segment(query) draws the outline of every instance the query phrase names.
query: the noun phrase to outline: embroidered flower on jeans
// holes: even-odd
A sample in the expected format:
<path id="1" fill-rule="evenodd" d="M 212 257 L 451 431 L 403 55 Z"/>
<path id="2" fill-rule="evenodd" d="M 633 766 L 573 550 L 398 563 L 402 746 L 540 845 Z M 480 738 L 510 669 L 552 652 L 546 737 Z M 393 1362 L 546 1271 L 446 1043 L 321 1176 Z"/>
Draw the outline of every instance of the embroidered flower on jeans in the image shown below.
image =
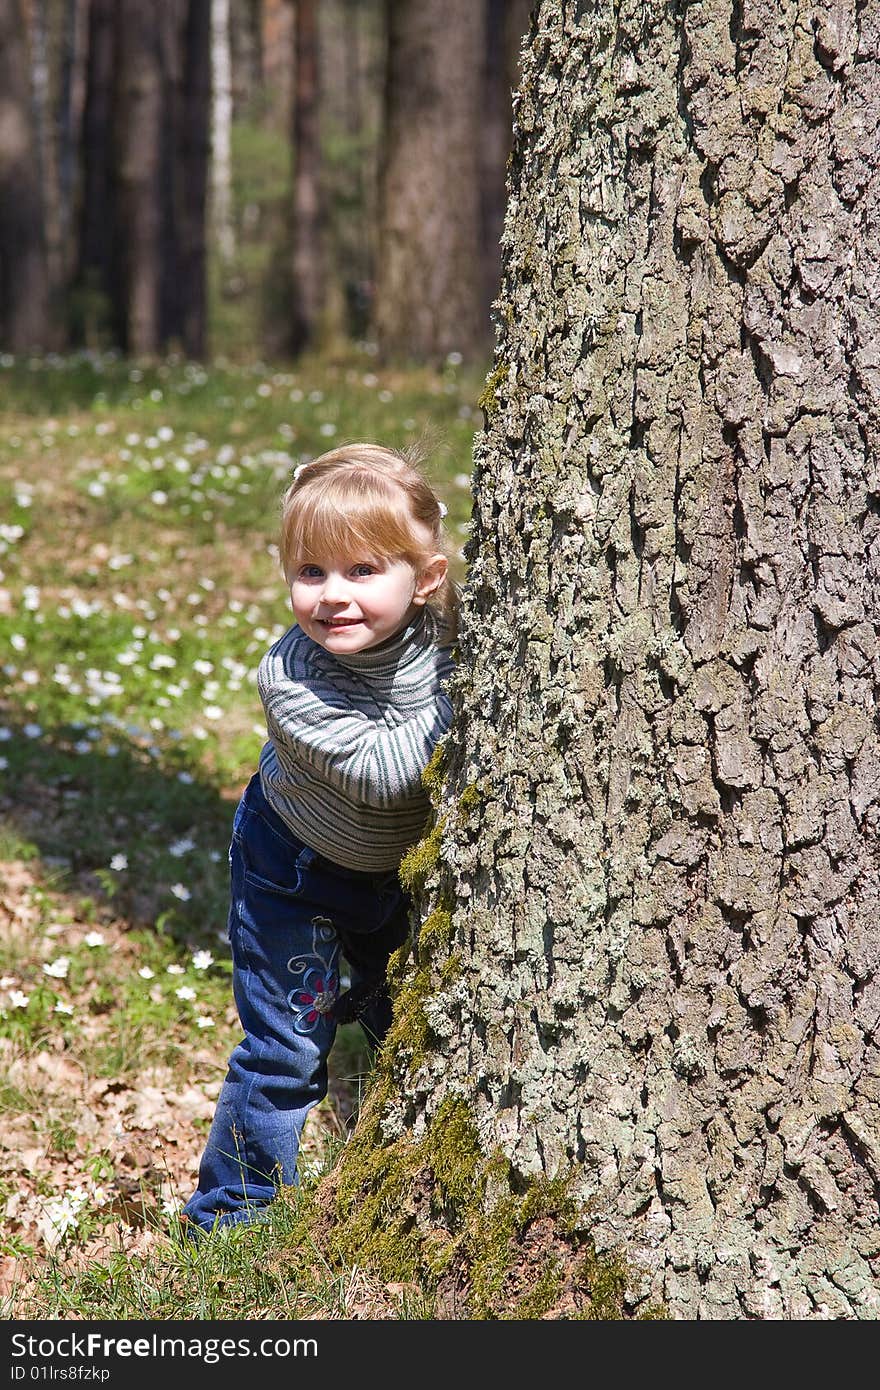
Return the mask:
<path id="1" fill-rule="evenodd" d="M 308 1033 L 314 1030 L 323 1015 L 328 1014 L 333 1009 L 339 988 L 338 975 L 333 971 L 319 971 L 311 968 L 305 971 L 302 985 L 288 994 L 288 1003 L 295 1016 L 294 1026 L 299 1033 Z"/>

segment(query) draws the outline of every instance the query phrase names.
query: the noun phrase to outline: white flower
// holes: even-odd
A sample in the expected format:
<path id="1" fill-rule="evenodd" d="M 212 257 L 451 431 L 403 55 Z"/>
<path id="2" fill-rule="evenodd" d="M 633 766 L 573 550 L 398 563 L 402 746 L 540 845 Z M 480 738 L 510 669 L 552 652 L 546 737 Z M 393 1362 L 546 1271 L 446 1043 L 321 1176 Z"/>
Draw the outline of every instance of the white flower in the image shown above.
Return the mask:
<path id="1" fill-rule="evenodd" d="M 69 1230 L 75 1230 L 78 1224 L 79 1205 L 72 1201 L 70 1195 L 66 1195 L 62 1198 L 49 1200 L 44 1203 L 36 1224 L 45 1244 L 51 1248 L 58 1244 Z"/>
<path id="2" fill-rule="evenodd" d="M 187 901 L 192 897 L 190 889 L 183 884 L 179 882 L 170 886 L 170 892 L 181 901 Z"/>
<path id="3" fill-rule="evenodd" d="M 16 1008 L 27 1008 L 29 1003 L 29 996 L 20 990 L 14 989 L 9 992 L 9 1001 L 12 1006 Z"/>
<path id="4" fill-rule="evenodd" d="M 175 992 L 176 996 L 182 1000 L 187 1001 L 191 1001 L 197 997 L 195 990 L 188 986 L 184 985 L 176 989 Z"/>
<path id="5" fill-rule="evenodd" d="M 73 1014 L 74 1011 L 73 1006 L 59 999 L 55 1001 L 54 1012 L 69 1015 Z"/>
<path id="6" fill-rule="evenodd" d="M 206 1028 L 215 1026 L 213 1018 L 205 1015 L 201 1015 L 196 1018 L 196 1026 L 200 1028 Z"/>
<path id="7" fill-rule="evenodd" d="M 166 668 L 173 668 L 176 664 L 176 660 L 172 655 L 161 653 L 156 653 L 150 661 L 150 670 L 156 670 Z"/>
<path id="8" fill-rule="evenodd" d="M 208 705 L 202 711 L 204 718 L 214 721 L 221 719 L 223 716 L 223 710 L 219 706 L 213 705 Z"/>
<path id="9" fill-rule="evenodd" d="M 213 664 L 209 661 L 202 659 L 198 659 L 193 662 L 193 669 L 200 674 L 207 675 L 211 674 L 214 669 Z"/>
<path id="10" fill-rule="evenodd" d="M 85 945 L 91 948 L 95 948 L 104 945 L 104 936 L 99 931 L 93 931 L 86 934 L 83 940 Z"/>
<path id="11" fill-rule="evenodd" d="M 57 978 L 66 978 L 69 970 L 70 962 L 70 957 L 62 956 L 53 962 L 44 964 L 42 968 L 47 975 Z"/>
<path id="12" fill-rule="evenodd" d="M 210 951 L 206 950 L 198 950 L 193 953 L 192 963 L 195 970 L 202 970 L 206 969 L 214 962 L 214 958 Z"/>
<path id="13" fill-rule="evenodd" d="M 168 853 L 175 857 L 180 857 L 194 848 L 195 842 L 191 837 L 186 836 L 172 843 L 168 848 Z"/>
<path id="14" fill-rule="evenodd" d="M 9 765 L 7 757 L 0 757 L 0 771 L 5 771 Z"/>
<path id="15" fill-rule="evenodd" d="M 177 974 L 181 974 L 185 973 L 184 966 L 175 963 L 171 963 L 166 968 L 166 973 Z"/>
<path id="16" fill-rule="evenodd" d="M 167 493 L 162 490 L 157 489 L 151 493 L 151 500 L 155 505 L 160 506 L 165 505 L 169 499 Z"/>
<path id="17" fill-rule="evenodd" d="M 139 976 L 144 979 L 153 979 L 156 973 L 148 966 L 142 966 L 138 972 Z"/>
<path id="18" fill-rule="evenodd" d="M 123 853 L 117 853 L 111 858 L 109 866 L 111 870 L 118 872 L 124 870 L 128 867 L 128 861 L 127 856 Z"/>
<path id="19" fill-rule="evenodd" d="M 22 651 L 26 649 L 27 645 L 27 640 L 23 635 L 15 633 L 11 635 L 9 640 L 12 647 L 18 651 Z"/>
<path id="20" fill-rule="evenodd" d="M 39 738 L 42 734 L 43 731 L 41 726 L 36 723 L 28 723 L 23 726 L 23 731 L 27 738 Z"/>
<path id="21" fill-rule="evenodd" d="M 0 728 L 0 742 L 3 742 L 11 740 L 13 736 L 11 729 L 5 726 Z"/>

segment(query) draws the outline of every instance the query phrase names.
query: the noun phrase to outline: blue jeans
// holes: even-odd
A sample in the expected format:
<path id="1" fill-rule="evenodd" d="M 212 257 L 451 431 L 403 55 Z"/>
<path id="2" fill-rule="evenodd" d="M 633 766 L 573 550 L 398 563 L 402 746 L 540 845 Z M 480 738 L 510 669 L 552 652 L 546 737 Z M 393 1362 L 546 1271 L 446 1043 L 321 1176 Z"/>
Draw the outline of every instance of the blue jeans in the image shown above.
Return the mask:
<path id="1" fill-rule="evenodd" d="M 391 1005 L 384 979 L 388 958 L 407 937 L 409 901 L 394 871 L 374 875 L 338 867 L 298 840 L 266 802 L 257 773 L 247 787 L 235 814 L 230 852 L 231 892 L 229 918 L 234 997 L 245 1036 L 232 1052 L 199 1171 L 198 1188 L 183 1209 L 188 1221 L 204 1231 L 256 1219 L 282 1185 L 294 1183 L 301 1134 L 308 1111 L 327 1094 L 327 1059 L 335 1036 L 341 955 L 350 967 L 352 991 L 365 999 L 358 1019 L 374 1047 L 382 1041 L 391 1021 Z"/>

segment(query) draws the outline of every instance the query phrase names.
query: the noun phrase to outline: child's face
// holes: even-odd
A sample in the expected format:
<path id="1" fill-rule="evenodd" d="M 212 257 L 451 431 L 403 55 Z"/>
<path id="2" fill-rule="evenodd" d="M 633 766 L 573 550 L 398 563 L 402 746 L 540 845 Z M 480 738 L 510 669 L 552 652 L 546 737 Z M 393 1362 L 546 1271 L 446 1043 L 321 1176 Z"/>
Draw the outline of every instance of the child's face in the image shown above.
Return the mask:
<path id="1" fill-rule="evenodd" d="M 329 652 L 342 654 L 355 653 L 379 644 L 402 629 L 442 580 L 447 562 L 439 555 L 419 575 L 408 562 L 352 553 L 343 555 L 323 557 L 323 563 L 304 562 L 296 566 L 291 587 L 291 601 L 297 623 L 306 634 Z"/>

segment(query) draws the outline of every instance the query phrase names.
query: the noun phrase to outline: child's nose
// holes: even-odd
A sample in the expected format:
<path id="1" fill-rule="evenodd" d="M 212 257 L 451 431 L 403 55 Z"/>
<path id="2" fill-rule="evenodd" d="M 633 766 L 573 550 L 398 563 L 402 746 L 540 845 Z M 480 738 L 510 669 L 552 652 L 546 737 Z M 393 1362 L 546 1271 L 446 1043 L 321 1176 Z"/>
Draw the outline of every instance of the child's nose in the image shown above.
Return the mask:
<path id="1" fill-rule="evenodd" d="M 347 597 L 344 576 L 332 573 L 326 575 L 323 587 L 322 597 L 325 602 L 335 602 L 346 601 Z"/>

